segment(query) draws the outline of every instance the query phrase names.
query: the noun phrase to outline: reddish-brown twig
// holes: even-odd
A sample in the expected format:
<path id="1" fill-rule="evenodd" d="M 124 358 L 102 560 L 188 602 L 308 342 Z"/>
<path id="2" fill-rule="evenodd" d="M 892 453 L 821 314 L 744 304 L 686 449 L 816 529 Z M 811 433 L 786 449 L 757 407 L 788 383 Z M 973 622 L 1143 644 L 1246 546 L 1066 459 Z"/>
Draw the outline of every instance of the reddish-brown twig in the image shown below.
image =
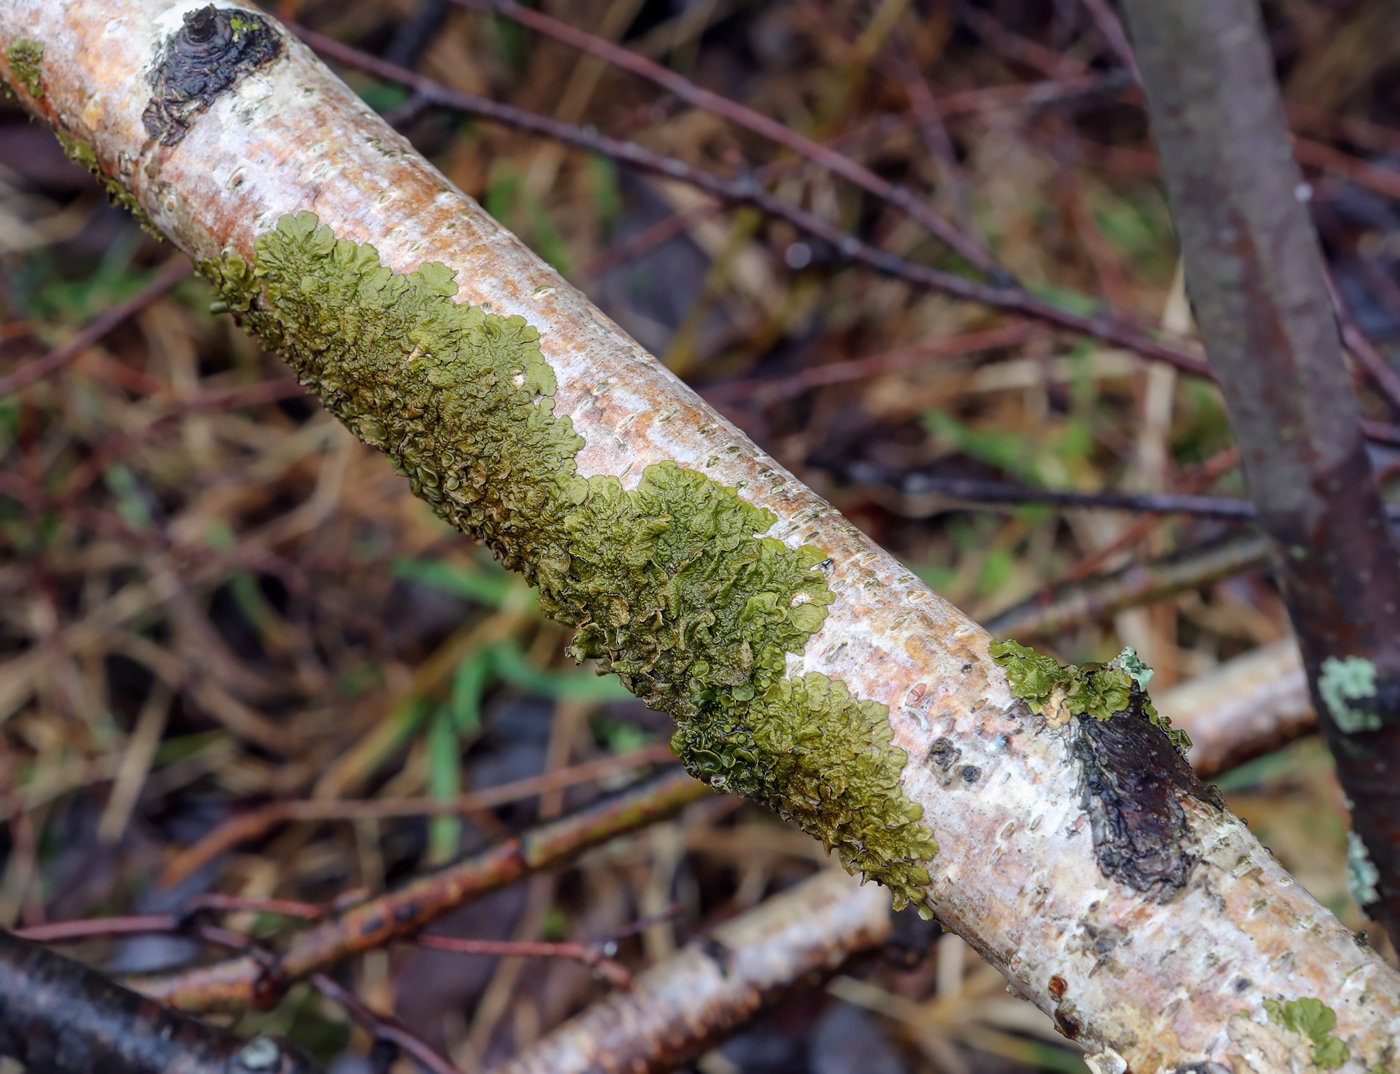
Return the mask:
<path id="1" fill-rule="evenodd" d="M 254 946 L 254 941 L 242 934 L 218 927 L 190 921 L 186 918 L 175 914 L 152 914 L 148 915 L 131 915 L 53 922 L 14 930 L 15 935 L 34 942 L 59 943 L 126 935 L 177 933 L 231 950 L 246 951 Z"/>
<path id="2" fill-rule="evenodd" d="M 311 981 L 317 990 L 344 1008 L 353 1020 L 365 1027 L 375 1039 L 389 1042 L 406 1052 L 433 1074 L 459 1074 L 456 1067 L 421 1040 L 409 1032 L 393 1018 L 378 1014 L 327 975 L 318 973 L 311 976 Z"/>
<path id="3" fill-rule="evenodd" d="M 0 380 L 0 398 L 11 394 L 53 373 L 85 351 L 113 329 L 158 299 L 189 275 L 191 269 L 189 261 L 182 256 L 168 263 L 152 282 L 138 294 L 105 310 L 71 340 L 37 359 L 27 363 Z"/>
<path id="4" fill-rule="evenodd" d="M 626 968 L 594 946 L 576 942 L 508 941 L 463 938 L 435 935 L 420 935 L 415 941 L 419 946 L 448 951 L 460 954 L 485 956 L 561 958 L 579 961 L 587 965 L 599 976 L 618 988 L 631 988 L 632 978 Z"/>
<path id="5" fill-rule="evenodd" d="M 1361 330 L 1344 298 L 1328 272 L 1327 286 L 1343 343 L 1364 369 L 1375 386 L 1390 406 L 1392 413 L 1400 412 L 1400 379 L 1385 358 Z"/>
<path id="6" fill-rule="evenodd" d="M 292 938 L 271 972 L 256 958 L 245 956 L 174 974 L 143 979 L 135 984 L 143 992 L 189 1010 L 241 1009 L 274 1003 L 290 984 L 360 953 L 415 934 L 445 913 L 535 871 L 567 861 L 581 851 L 664 818 L 712 792 L 678 769 L 655 779 L 504 842 L 470 858 L 416 880 L 402 888 L 350 906 Z"/>

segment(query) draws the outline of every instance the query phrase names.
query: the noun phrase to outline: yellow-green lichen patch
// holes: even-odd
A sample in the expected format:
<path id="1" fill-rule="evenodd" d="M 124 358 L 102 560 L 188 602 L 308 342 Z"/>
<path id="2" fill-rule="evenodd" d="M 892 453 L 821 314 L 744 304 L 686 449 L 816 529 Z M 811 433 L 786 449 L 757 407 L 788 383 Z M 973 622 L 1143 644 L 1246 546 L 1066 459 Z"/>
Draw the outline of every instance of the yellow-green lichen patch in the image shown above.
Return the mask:
<path id="1" fill-rule="evenodd" d="M 919 898 L 936 845 L 899 785 L 906 754 L 893 745 L 885 706 L 851 697 L 844 685 L 819 675 L 786 679 L 785 663 L 821 626 L 833 597 L 822 572 L 826 554 L 811 546 L 793 549 L 762 535 L 777 518 L 703 475 L 667 462 L 647 467 L 634 491 L 610 477 L 581 478 L 574 459 L 583 445 L 568 418 L 554 414 L 555 378 L 528 323 L 455 303 L 454 273 L 434 262 L 401 276 L 384 267 L 373 247 L 338 239 L 310 213 L 300 213 L 258 240 L 254 265 L 233 256 L 201 265 L 228 309 L 286 359 L 329 408 L 365 441 L 383 449 L 419 495 L 537 585 L 545 614 L 576 629 L 574 654 L 594 657 L 650 705 L 670 711 L 679 723 L 673 745 L 692 774 L 763 800 L 838 850 L 847 866 L 887 883 L 900 903 Z"/>
<path id="2" fill-rule="evenodd" d="M 1045 716 L 1051 726 L 1063 726 L 1073 716 L 1089 716 L 1102 721 L 1129 710 L 1134 690 L 1139 690 L 1153 675 L 1130 647 L 1108 664 L 1062 665 L 1052 657 L 1039 653 L 1012 640 L 991 643 L 990 652 L 995 662 L 1005 670 L 1012 693 L 1026 702 L 1034 713 Z M 1141 703 L 1141 713 L 1150 723 L 1164 731 L 1175 747 L 1184 754 L 1191 746 L 1190 738 L 1184 731 L 1171 727 L 1169 719 L 1160 715 L 1144 697 Z"/>
<path id="3" fill-rule="evenodd" d="M 110 202 L 130 212 L 142 229 L 156 238 L 164 240 L 165 236 L 150 219 L 134 195 L 117 180 L 106 174 L 100 164 L 92 147 L 57 130 L 55 133 L 68 159 L 89 171 L 98 181 L 107 193 Z"/>
<path id="4" fill-rule="evenodd" d="M 1328 1069 L 1341 1067 L 1350 1057 L 1349 1048 L 1343 1040 L 1331 1035 L 1336 1023 L 1335 1012 L 1316 998 L 1306 997 L 1287 1001 L 1264 1000 L 1264 1005 L 1270 1021 L 1302 1036 L 1313 1044 L 1313 1064 L 1319 1068 Z"/>
<path id="5" fill-rule="evenodd" d="M 41 66 L 44 53 L 44 45 L 40 42 L 27 39 L 19 39 L 6 51 L 6 58 L 13 76 L 32 98 L 36 100 L 44 96 L 44 91 Z"/>

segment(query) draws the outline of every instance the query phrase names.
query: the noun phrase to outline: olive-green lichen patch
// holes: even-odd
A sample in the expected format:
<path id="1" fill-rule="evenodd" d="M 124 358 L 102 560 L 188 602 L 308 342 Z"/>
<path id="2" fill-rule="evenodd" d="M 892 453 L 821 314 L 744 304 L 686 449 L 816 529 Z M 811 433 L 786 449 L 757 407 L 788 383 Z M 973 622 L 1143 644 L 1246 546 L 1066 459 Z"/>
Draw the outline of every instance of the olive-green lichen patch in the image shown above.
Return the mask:
<path id="1" fill-rule="evenodd" d="M 328 407 L 366 442 L 383 449 L 416 492 L 457 527 L 478 538 L 538 587 L 543 611 L 577 630 L 572 651 L 615 673 L 649 705 L 670 711 L 679 723 L 673 745 L 690 772 L 718 787 L 759 797 L 837 850 L 848 867 L 887 883 L 900 903 L 919 898 L 936 845 L 898 782 L 906 755 L 893 745 L 885 706 L 851 697 L 843 684 L 817 675 L 786 679 L 785 662 L 821 627 L 833 597 L 824 579 L 825 554 L 813 546 L 792 549 L 763 535 L 777 518 L 703 475 L 667 462 L 647 467 L 634 491 L 610 477 L 581 478 L 574 459 L 583 445 L 568 418 L 554 414 L 555 378 L 528 323 L 455 303 L 454 273 L 439 263 L 425 264 L 409 275 L 393 275 L 372 247 L 338 239 L 310 213 L 300 213 L 258 240 L 254 265 L 232 256 L 200 266 L 229 310 L 285 358 Z"/>
<path id="2" fill-rule="evenodd" d="M 43 83 L 41 62 L 44 54 L 44 45 L 40 42 L 27 39 L 19 39 L 6 51 L 6 58 L 14 78 L 23 86 L 30 97 L 37 100 L 45 95 Z"/>
<path id="3" fill-rule="evenodd" d="M 1335 1012 L 1316 998 L 1306 997 L 1298 999 L 1281 1002 L 1265 999 L 1264 1005 L 1270 1021 L 1303 1037 L 1313 1044 L 1313 1062 L 1316 1067 L 1328 1069 L 1341 1067 L 1350 1057 L 1349 1049 L 1343 1040 L 1331 1035 L 1336 1023 Z"/>
<path id="4" fill-rule="evenodd" d="M 1355 704 L 1375 697 L 1377 692 L 1377 674 L 1375 666 L 1371 661 L 1358 657 L 1337 658 L 1329 657 L 1324 660 L 1318 683 L 1318 689 L 1336 725 L 1346 734 L 1378 730 L 1383 726 L 1380 716 L 1368 706 Z"/>
<path id="5" fill-rule="evenodd" d="M 117 180 L 106 174 L 100 164 L 92 147 L 86 143 L 68 136 L 59 129 L 55 133 L 68 159 L 89 171 L 103 187 L 111 203 L 130 212 L 144 231 L 163 241 L 165 237 L 148 216 L 134 195 Z"/>
<path id="6" fill-rule="evenodd" d="M 1101 721 L 1129 710 L 1134 690 L 1141 690 L 1152 674 L 1130 647 L 1108 664 L 1062 665 L 1052 657 L 1039 653 L 1012 640 L 993 643 L 989 648 L 994 661 L 1005 669 L 1012 694 L 1026 701 L 1033 712 L 1045 716 L 1051 726 L 1063 726 L 1073 716 L 1090 716 Z M 1165 732 L 1176 748 L 1184 754 L 1191 746 L 1190 738 L 1184 731 L 1171 727 L 1169 719 L 1163 716 L 1144 698 L 1141 703 L 1142 716 Z"/>

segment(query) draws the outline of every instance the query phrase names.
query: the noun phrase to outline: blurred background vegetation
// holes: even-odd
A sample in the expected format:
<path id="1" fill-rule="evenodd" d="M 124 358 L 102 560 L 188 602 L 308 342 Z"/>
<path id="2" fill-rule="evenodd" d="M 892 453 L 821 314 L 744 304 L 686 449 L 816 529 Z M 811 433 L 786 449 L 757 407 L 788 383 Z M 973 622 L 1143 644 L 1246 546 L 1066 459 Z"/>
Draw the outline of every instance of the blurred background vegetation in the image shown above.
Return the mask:
<path id="1" fill-rule="evenodd" d="M 566 632 L 538 616 L 527 588 L 434 518 L 376 453 L 355 441 L 226 318 L 209 314 L 209 289 L 191 277 L 153 297 L 148 289 L 175 255 L 107 202 L 88 174 L 10 104 L 0 110 L 0 378 L 40 358 L 117 304 L 145 295 L 135 313 L 57 371 L 0 398 L 0 925 L 177 908 L 198 891 L 319 901 L 388 886 L 633 779 L 627 757 L 604 779 L 470 815 L 290 824 L 161 883 L 178 853 L 246 809 L 279 799 L 449 797 L 667 741 L 668 721 L 565 657 Z M 414 102 L 405 89 L 347 71 L 346 79 L 444 171 L 776 457 L 967 612 L 983 620 L 1063 580 L 1251 538 L 1240 522 L 1100 509 L 968 504 L 939 491 L 948 478 L 1082 491 L 1244 493 L 1215 388 L 1119 350 L 874 274 L 780 222 L 517 131 Z M 544 8 L 836 148 L 927 201 L 1043 297 L 1080 312 L 1111 307 L 1141 325 L 1190 330 L 1171 226 L 1140 101 L 1091 4 L 1072 0 L 551 0 Z M 268 10 L 452 86 L 591 128 L 732 177 L 772 166 L 775 192 L 885 249 L 957 272 L 968 267 L 896 208 L 710 112 L 683 105 L 652 84 L 510 21 L 434 0 L 288 0 Z M 1265 7 L 1283 85 L 1307 151 L 1313 209 L 1339 290 L 1387 358 L 1400 335 L 1400 9 L 1385 0 L 1270 0 Z M 822 866 L 820 846 L 751 805 L 720 798 L 457 911 L 434 930 L 464 937 L 599 940 L 647 918 L 617 956 L 635 968 Z M 1079 1055 L 951 934 L 912 970 L 874 958 L 765 1018 L 700 1062 L 704 1074 L 1081 1071 Z M 497 1062 L 606 990 L 575 962 L 478 959 L 402 946 L 358 958 L 342 980 L 472 1072 Z M 1133 643 L 1167 687 L 1287 633 L 1287 621 L 1266 570 L 1190 582 L 1150 604 L 1062 626 L 1041 642 L 1063 660 L 1102 660 Z M 1305 741 L 1226 776 L 1231 804 L 1310 890 L 1356 928 L 1366 924 L 1345 892 L 1345 813 L 1324 749 Z M 367 1037 L 305 986 L 270 1014 L 244 1016 L 239 1027 L 287 1032 L 346 1074 L 367 1069 Z M 170 967 L 197 954 L 185 938 L 145 937 L 76 948 L 115 973 Z M 1379 399 L 1363 395 L 1369 417 L 1388 417 Z M 1389 479 L 1396 455 L 1375 457 Z"/>

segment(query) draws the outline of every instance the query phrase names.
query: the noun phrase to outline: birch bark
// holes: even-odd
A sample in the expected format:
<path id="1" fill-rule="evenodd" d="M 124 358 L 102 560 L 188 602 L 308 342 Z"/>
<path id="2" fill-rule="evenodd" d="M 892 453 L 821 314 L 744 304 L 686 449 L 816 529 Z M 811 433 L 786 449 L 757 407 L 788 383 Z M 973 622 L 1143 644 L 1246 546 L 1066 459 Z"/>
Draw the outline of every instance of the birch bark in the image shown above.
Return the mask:
<path id="1" fill-rule="evenodd" d="M 920 824 L 938 840 L 918 900 L 1005 974 L 1014 990 L 1050 1013 L 1065 1034 L 1085 1047 L 1098 1074 L 1168 1070 L 1268 1074 L 1310 1070 L 1337 1054 L 1298 1030 L 1297 1001 L 1321 1000 L 1337 1019 L 1322 1035 L 1342 1042 L 1346 1074 L 1400 1069 L 1400 978 L 1296 884 L 1239 821 L 1191 784 L 1164 737 L 1128 712 L 1102 724 L 1084 717 L 1046 720 L 1018 699 L 989 651 L 990 635 L 929 589 L 717 414 L 415 152 L 303 46 L 268 19 L 277 53 L 208 94 L 207 107 L 165 104 L 149 126 L 154 73 L 201 4 L 187 0 L 9 0 L 0 9 L 0 71 L 18 98 L 118 195 L 196 261 L 260 257 L 258 243 L 287 215 L 309 210 L 340 238 L 371 245 L 396 275 L 439 261 L 456 273 L 456 301 L 533 325 L 554 380 L 553 414 L 568 418 L 582 445 L 574 460 L 579 477 L 613 476 L 624 490 L 638 490 L 647 467 L 669 462 L 706 478 L 776 517 L 766 535 L 789 549 L 815 545 L 828 559 L 820 568 L 833 599 L 818 632 L 785 659 L 787 682 L 812 673 L 842 684 L 853 698 L 885 707 L 894 745 L 905 753 L 896 790 L 921 810 Z M 823 794 L 842 794 L 838 758 Z M 184 132 L 168 138 L 171 115 Z M 328 383 L 309 384 L 330 399 Z M 224 12 L 255 11 L 229 2 Z"/>

